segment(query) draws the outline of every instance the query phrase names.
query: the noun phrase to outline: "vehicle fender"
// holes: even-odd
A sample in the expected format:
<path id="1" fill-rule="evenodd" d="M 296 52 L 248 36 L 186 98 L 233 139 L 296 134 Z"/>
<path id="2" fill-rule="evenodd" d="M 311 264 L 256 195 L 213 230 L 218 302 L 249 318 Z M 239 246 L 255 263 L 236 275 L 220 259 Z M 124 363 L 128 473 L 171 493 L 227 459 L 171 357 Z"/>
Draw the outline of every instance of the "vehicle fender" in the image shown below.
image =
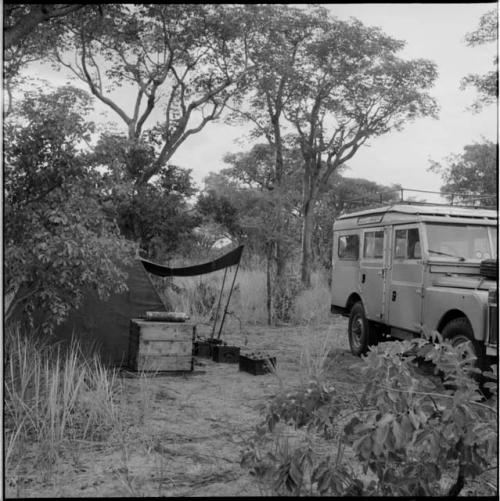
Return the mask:
<path id="1" fill-rule="evenodd" d="M 475 339 L 484 341 L 486 332 L 487 302 L 487 291 L 455 288 L 431 287 L 426 290 L 425 294 L 423 310 L 423 325 L 432 330 L 437 330 L 441 331 L 446 323 L 446 318 L 452 319 L 456 317 L 460 311 L 469 321 L 472 327 Z"/>

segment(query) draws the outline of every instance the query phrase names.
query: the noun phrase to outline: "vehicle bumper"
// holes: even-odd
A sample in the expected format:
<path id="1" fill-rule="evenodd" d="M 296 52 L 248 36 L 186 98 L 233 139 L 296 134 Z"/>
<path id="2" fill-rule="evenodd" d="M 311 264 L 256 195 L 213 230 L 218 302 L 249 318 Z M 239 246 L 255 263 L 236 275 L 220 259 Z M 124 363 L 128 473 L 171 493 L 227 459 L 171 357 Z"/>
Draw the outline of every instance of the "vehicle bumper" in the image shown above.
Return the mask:
<path id="1" fill-rule="evenodd" d="M 339 314 L 345 316 L 349 316 L 349 312 L 348 312 L 347 308 L 331 304 L 331 313 L 334 314 Z"/>

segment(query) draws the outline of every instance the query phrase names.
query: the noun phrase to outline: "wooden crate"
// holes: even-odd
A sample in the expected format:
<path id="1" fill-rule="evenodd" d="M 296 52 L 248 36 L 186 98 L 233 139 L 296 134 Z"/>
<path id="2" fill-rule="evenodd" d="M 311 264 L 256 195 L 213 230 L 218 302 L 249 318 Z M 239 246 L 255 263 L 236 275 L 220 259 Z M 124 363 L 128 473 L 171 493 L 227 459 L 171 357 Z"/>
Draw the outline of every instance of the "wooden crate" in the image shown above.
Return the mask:
<path id="1" fill-rule="evenodd" d="M 152 322 L 139 319 L 132 319 L 130 323 L 129 352 L 129 367 L 136 371 L 193 371 L 193 344 L 195 336 L 196 325 L 191 323 L 167 322 Z"/>

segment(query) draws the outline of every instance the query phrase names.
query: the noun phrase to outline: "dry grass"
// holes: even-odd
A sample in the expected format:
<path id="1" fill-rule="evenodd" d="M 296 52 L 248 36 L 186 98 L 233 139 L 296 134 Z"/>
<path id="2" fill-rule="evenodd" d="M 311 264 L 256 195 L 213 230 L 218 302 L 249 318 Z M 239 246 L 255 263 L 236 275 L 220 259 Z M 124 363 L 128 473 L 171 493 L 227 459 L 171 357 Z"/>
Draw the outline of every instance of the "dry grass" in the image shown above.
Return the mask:
<path id="1" fill-rule="evenodd" d="M 174 311 L 183 311 L 189 313 L 193 320 L 203 323 L 208 323 L 212 320 L 216 310 L 223 280 L 224 272 L 221 271 L 199 277 L 177 277 L 172 280 L 174 287 L 164 286 L 162 290 L 163 295 Z M 228 310 L 244 324 L 253 325 L 263 324 L 267 323 L 266 288 L 266 272 L 260 269 L 246 270 L 239 269 L 233 293 Z M 316 271 L 312 278 L 312 288 L 301 292 L 295 299 L 290 321 L 295 324 L 315 324 L 328 321 L 329 317 L 330 292 L 324 276 Z M 222 312 L 226 303 L 233 277 L 234 270 L 230 270 L 227 275 L 220 307 Z"/>
<path id="2" fill-rule="evenodd" d="M 294 303 L 292 318 L 293 323 L 298 324 L 316 325 L 320 323 L 328 322 L 331 316 L 330 309 L 330 299 L 331 293 L 325 275 L 315 271 L 312 275 L 312 287 L 299 293 Z"/>

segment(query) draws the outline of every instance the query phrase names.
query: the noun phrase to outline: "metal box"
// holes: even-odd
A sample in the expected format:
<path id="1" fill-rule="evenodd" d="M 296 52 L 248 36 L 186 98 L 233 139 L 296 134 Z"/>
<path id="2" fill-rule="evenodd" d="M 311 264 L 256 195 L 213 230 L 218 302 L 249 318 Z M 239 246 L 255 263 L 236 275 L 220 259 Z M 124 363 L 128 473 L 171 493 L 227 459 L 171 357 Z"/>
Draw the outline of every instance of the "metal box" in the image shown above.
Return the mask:
<path id="1" fill-rule="evenodd" d="M 246 356 L 240 354 L 239 359 L 239 370 L 247 372 L 254 375 L 261 375 L 269 373 L 272 371 L 270 364 L 272 367 L 276 367 L 276 357 L 272 357 L 256 358 Z"/>
<path id="2" fill-rule="evenodd" d="M 238 363 L 239 359 L 240 348 L 235 346 L 219 345 L 212 345 L 212 359 L 214 362 L 233 363 Z"/>
<path id="3" fill-rule="evenodd" d="M 132 370 L 139 371 L 193 371 L 193 344 L 197 325 L 191 323 L 147 321 L 139 319 L 132 319 L 130 323 L 129 352 L 129 366 Z"/>

